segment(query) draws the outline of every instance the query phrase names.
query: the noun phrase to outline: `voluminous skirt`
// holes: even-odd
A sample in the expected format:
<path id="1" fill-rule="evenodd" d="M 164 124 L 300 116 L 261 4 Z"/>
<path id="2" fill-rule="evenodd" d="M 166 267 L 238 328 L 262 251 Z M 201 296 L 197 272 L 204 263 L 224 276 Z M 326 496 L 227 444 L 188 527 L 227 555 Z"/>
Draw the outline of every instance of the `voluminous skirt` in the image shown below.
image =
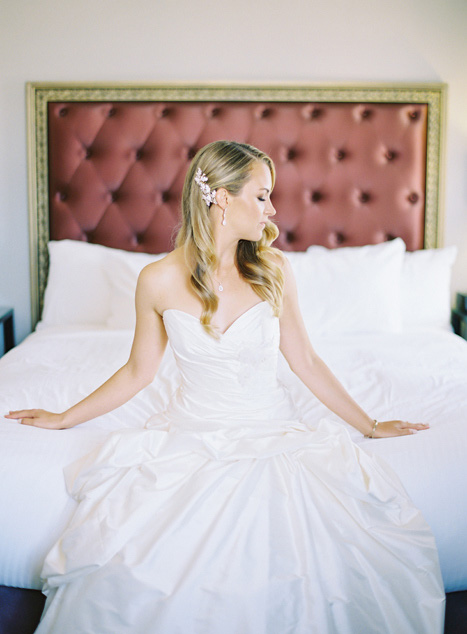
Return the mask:
<path id="1" fill-rule="evenodd" d="M 274 427 L 269 420 L 247 428 L 240 422 L 229 429 L 197 431 L 189 426 L 178 431 L 126 430 L 112 434 L 104 446 L 66 471 L 70 493 L 80 502 L 69 526 L 47 558 L 43 571 L 48 599 L 38 633 L 95 634 L 435 634 L 443 631 L 444 594 L 434 539 L 421 514 L 409 500 L 397 477 L 383 464 L 354 445 L 344 427 L 325 419 L 312 431 L 299 421 Z"/>

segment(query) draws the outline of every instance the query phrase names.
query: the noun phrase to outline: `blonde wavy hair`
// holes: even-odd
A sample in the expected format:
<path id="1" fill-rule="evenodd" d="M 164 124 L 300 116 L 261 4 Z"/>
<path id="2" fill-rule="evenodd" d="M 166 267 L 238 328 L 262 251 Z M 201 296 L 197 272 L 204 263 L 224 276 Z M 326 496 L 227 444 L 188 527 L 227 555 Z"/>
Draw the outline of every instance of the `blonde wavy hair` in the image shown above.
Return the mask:
<path id="1" fill-rule="evenodd" d="M 199 167 L 208 178 L 208 183 L 211 189 L 225 188 L 232 196 L 238 195 L 251 177 L 251 170 L 257 161 L 265 162 L 271 173 L 273 187 L 275 182 L 275 170 L 273 162 L 269 156 L 251 145 L 224 140 L 211 143 L 199 150 L 192 161 L 185 179 L 182 196 L 182 222 L 176 240 L 176 247 L 184 247 L 186 260 L 192 270 L 191 283 L 203 306 L 200 322 L 210 335 L 218 337 L 218 333 L 211 325 L 211 319 L 218 306 L 218 297 L 213 291 L 213 274 L 218 264 L 212 232 L 209 207 L 203 199 L 201 189 L 193 179 Z M 283 256 L 279 250 L 270 246 L 279 234 L 276 225 L 268 219 L 260 241 L 240 240 L 237 247 L 236 258 L 236 265 L 240 273 L 261 299 L 267 301 L 271 306 L 275 315 L 279 316 L 281 310 L 284 279 L 280 264 Z"/>

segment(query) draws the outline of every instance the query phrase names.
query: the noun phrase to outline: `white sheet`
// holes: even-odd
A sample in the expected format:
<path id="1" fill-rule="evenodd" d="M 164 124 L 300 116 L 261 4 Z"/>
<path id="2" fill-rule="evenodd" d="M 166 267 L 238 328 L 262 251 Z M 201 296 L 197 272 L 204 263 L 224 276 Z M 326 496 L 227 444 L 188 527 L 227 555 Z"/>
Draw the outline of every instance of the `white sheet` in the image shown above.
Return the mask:
<path id="1" fill-rule="evenodd" d="M 353 429 L 354 439 L 386 460 L 398 474 L 409 493 L 433 529 L 438 545 L 445 586 L 448 591 L 467 589 L 467 491 L 464 483 L 467 479 L 467 343 L 449 332 L 425 331 L 420 333 L 359 335 L 317 339 L 313 342 L 318 352 L 363 408 L 377 419 L 399 418 L 430 423 L 431 429 L 409 437 L 381 440 L 365 440 Z M 109 414 L 69 430 L 57 432 L 34 429 L 0 418 L 0 584 L 40 589 L 39 574 L 44 556 L 63 528 L 75 504 L 68 499 L 62 479 L 62 468 L 104 439 L 110 431 L 122 426 L 140 427 L 152 413 L 162 409 L 177 381 L 177 371 L 168 353 L 156 380 L 127 404 Z M 0 360 L 0 413 L 22 407 L 41 407 L 59 411 L 86 395 L 103 381 L 127 359 L 131 342 L 131 332 L 67 328 L 46 328 L 35 333 Z M 307 417 L 317 421 L 326 410 L 290 372 L 284 360 L 280 367 L 280 378 L 288 384 Z"/>

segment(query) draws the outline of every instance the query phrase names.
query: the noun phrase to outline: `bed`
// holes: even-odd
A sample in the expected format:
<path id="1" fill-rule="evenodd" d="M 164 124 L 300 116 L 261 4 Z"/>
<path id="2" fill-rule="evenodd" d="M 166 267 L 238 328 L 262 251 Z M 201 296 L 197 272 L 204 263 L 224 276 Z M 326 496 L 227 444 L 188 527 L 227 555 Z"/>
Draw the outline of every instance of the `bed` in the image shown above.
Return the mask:
<path id="1" fill-rule="evenodd" d="M 383 458 L 395 471 L 432 528 L 436 538 L 446 590 L 454 595 L 467 589 L 467 506 L 465 453 L 467 446 L 467 342 L 454 334 L 450 325 L 450 274 L 456 255 L 455 247 L 442 247 L 442 168 L 445 85 L 406 86 L 210 85 L 109 86 L 29 84 L 27 90 L 29 121 L 29 162 L 32 306 L 34 333 L 0 360 L 0 401 L 3 411 L 30 406 L 60 411 L 87 394 L 127 360 L 134 322 L 133 293 L 140 268 L 170 249 L 177 224 L 181 188 L 188 163 L 198 148 L 215 139 L 225 138 L 252 143 L 270 154 L 277 165 L 277 183 L 273 196 L 281 235 L 276 244 L 289 256 L 297 280 L 300 304 L 313 345 L 359 403 L 377 419 L 401 418 L 430 424 L 430 431 L 398 439 L 368 440 L 351 430 L 356 442 Z M 116 411 L 62 433 L 45 431 L 0 420 L 1 482 L 0 563 L 1 632 L 32 632 L 41 610 L 40 576 L 41 562 L 69 519 L 75 503 L 67 497 L 61 470 L 119 427 L 142 427 L 151 414 L 162 409 L 177 383 L 177 370 L 169 349 L 154 383 Z M 309 420 L 319 420 L 325 409 L 290 372 L 284 360 L 279 372 Z"/>

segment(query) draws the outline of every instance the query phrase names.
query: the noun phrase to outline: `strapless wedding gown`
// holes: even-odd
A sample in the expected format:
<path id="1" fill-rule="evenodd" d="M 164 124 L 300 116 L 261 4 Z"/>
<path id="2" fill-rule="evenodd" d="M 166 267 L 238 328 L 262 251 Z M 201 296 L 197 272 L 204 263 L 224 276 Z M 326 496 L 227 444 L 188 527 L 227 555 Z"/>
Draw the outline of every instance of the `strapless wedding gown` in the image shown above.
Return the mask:
<path id="1" fill-rule="evenodd" d="M 279 324 L 268 303 L 260 302 L 238 318 L 218 341 L 208 335 L 194 316 L 174 309 L 164 311 L 164 322 L 182 380 L 166 411 L 149 419 L 145 429 L 127 429 L 113 433 L 101 448 L 65 470 L 70 494 L 80 502 L 70 524 L 47 558 L 42 572 L 48 599 L 38 633 L 83 634 L 434 634 L 443 632 L 444 595 L 434 538 L 419 511 L 412 505 L 394 473 L 353 444 L 344 426 L 329 420 L 304 421 L 276 376 L 279 344 Z"/>

